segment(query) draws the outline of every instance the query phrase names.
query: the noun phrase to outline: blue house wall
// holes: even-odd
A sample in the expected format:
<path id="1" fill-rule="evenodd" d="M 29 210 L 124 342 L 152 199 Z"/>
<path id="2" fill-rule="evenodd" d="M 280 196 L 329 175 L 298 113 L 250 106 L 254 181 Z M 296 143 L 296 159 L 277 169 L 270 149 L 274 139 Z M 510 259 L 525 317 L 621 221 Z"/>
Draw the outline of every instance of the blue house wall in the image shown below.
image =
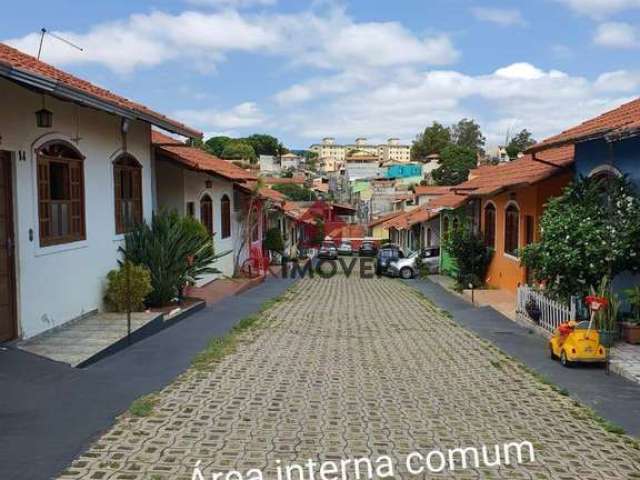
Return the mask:
<path id="1" fill-rule="evenodd" d="M 412 164 L 407 164 L 405 165 L 392 165 L 388 167 L 385 176 L 387 178 L 402 178 L 418 176 L 422 176 L 422 169 L 420 165 Z"/>
<path id="2" fill-rule="evenodd" d="M 610 145 L 603 139 L 598 139 L 576 144 L 575 149 L 575 157 L 576 173 L 587 176 L 596 168 L 603 165 L 612 165 L 616 168 L 623 174 L 627 174 L 639 189 L 640 187 L 640 137 L 632 137 L 618 142 L 614 142 Z"/>
<path id="3" fill-rule="evenodd" d="M 588 176 L 599 167 L 607 165 L 615 167 L 621 173 L 628 176 L 640 191 L 640 137 L 631 137 L 620 141 L 609 144 L 603 139 L 598 139 L 576 144 L 575 149 L 575 168 L 578 175 Z M 625 289 L 640 284 L 640 275 L 633 275 L 629 272 L 624 272 L 616 277 L 613 282 L 613 287 L 615 291 L 619 292 Z"/>

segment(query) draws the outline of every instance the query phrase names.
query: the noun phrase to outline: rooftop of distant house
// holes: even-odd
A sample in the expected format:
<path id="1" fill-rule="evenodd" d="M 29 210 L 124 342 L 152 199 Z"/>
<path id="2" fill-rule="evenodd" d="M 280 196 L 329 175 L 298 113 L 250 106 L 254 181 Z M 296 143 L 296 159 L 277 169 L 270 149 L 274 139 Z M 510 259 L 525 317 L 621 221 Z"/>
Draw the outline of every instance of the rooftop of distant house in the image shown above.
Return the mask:
<path id="1" fill-rule="evenodd" d="M 251 180 L 255 180 L 255 176 L 249 172 L 235 165 L 229 161 L 223 160 L 207 152 L 200 148 L 191 146 L 174 138 L 154 130 L 152 130 L 152 142 L 161 155 L 190 169 L 219 176 L 232 181 L 241 182 Z"/>

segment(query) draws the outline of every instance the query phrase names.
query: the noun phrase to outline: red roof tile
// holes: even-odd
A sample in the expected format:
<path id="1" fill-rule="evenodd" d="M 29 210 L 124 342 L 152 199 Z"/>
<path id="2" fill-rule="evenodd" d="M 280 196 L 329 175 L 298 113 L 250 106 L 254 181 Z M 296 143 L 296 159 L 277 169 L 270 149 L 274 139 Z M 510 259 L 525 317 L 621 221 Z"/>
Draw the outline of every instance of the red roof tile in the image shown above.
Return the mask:
<path id="1" fill-rule="evenodd" d="M 484 166 L 470 172 L 470 180 L 449 188 L 451 192 L 434 199 L 429 205 L 429 209 L 454 209 L 461 206 L 471 197 L 493 195 L 505 189 L 535 184 L 562 172 L 573 164 L 574 158 L 574 145 L 569 145 L 541 151 L 535 154 L 535 161 L 532 154 L 528 154 L 519 159 L 493 166 Z"/>
<path id="2" fill-rule="evenodd" d="M 594 136 L 598 136 L 610 133 L 623 133 L 640 129 L 640 97 L 615 109 L 586 121 L 559 134 L 546 139 L 530 148 L 530 152 L 546 148 L 549 146 L 569 142 L 573 142 Z"/>
<path id="3" fill-rule="evenodd" d="M 255 176 L 230 162 L 219 158 L 199 148 L 187 145 L 175 139 L 160 133 L 156 131 L 152 131 L 152 142 L 160 154 L 165 156 L 192 169 L 216 175 L 232 181 L 240 181 L 255 180 Z"/>
<path id="4" fill-rule="evenodd" d="M 435 195 L 444 195 L 450 191 L 450 187 L 448 186 L 427 185 L 425 186 L 419 185 L 414 187 L 414 192 L 416 196 Z"/>
<path id="5" fill-rule="evenodd" d="M 268 185 L 283 184 L 297 184 L 302 185 L 306 182 L 304 177 L 296 177 L 286 178 L 267 176 L 263 176 L 262 179 L 264 183 Z"/>
<path id="6" fill-rule="evenodd" d="M 360 225 L 346 225 L 335 228 L 327 234 L 332 238 L 364 238 L 366 234 L 366 230 L 364 226 Z"/>
<path id="7" fill-rule="evenodd" d="M 412 210 L 404 212 L 403 214 L 389 220 L 382 225 L 386 228 L 394 228 L 399 230 L 408 229 L 413 225 L 427 221 L 438 216 L 439 212 L 433 211 L 431 208 L 419 207 Z"/>
<path id="8" fill-rule="evenodd" d="M 42 78 L 53 82 L 57 85 L 78 92 L 115 107 L 145 116 L 144 120 L 156 124 L 162 128 L 175 128 L 180 134 L 187 134 L 193 137 L 201 137 L 202 133 L 152 110 L 141 104 L 134 102 L 65 72 L 5 44 L 0 43 L 0 67 L 8 68 L 9 73 L 14 70 L 36 75 Z"/>
<path id="9" fill-rule="evenodd" d="M 401 210 L 397 211 L 395 211 L 388 214 L 383 215 L 373 220 L 368 224 L 369 228 L 372 228 L 389 220 L 404 214 L 405 212 Z"/>

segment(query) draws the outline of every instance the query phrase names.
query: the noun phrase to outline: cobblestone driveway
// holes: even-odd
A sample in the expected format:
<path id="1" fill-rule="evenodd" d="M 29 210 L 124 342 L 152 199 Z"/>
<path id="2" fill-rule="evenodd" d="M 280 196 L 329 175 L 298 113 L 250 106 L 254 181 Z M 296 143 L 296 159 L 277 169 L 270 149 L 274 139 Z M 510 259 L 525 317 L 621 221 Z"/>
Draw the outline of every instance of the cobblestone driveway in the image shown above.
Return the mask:
<path id="1" fill-rule="evenodd" d="M 461 328 L 403 283 L 388 279 L 364 280 L 339 276 L 330 280 L 309 279 L 299 282 L 285 299 L 266 313 L 266 328 L 246 335 L 238 350 L 207 371 L 190 370 L 161 392 L 153 414 L 143 419 L 126 415 L 69 468 L 61 479 L 190 479 L 197 460 L 207 479 L 215 472 L 261 468 L 267 478 L 275 478 L 276 461 L 302 463 L 309 458 L 324 460 L 390 455 L 398 461 L 395 478 L 433 478 L 410 475 L 402 470 L 403 458 L 409 453 L 528 440 L 536 447 L 536 462 L 515 466 L 474 469 L 434 476 L 461 478 L 548 479 L 640 479 L 640 452 L 629 438 L 607 432 L 570 399 L 553 390 L 493 348 Z"/>

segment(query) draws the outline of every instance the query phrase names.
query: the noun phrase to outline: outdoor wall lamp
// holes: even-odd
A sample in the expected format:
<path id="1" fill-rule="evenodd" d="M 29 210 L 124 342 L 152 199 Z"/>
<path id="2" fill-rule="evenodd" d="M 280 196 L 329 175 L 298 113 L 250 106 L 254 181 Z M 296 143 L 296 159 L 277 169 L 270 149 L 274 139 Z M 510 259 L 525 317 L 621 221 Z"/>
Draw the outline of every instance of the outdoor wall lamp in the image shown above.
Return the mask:
<path id="1" fill-rule="evenodd" d="M 122 118 L 121 123 L 121 133 L 125 135 L 128 133 L 130 126 L 130 120 L 126 118 Z"/>
<path id="2" fill-rule="evenodd" d="M 53 120 L 53 113 L 45 108 L 45 100 L 43 95 L 42 100 L 42 109 L 35 112 L 37 124 L 37 128 L 51 128 Z"/>

